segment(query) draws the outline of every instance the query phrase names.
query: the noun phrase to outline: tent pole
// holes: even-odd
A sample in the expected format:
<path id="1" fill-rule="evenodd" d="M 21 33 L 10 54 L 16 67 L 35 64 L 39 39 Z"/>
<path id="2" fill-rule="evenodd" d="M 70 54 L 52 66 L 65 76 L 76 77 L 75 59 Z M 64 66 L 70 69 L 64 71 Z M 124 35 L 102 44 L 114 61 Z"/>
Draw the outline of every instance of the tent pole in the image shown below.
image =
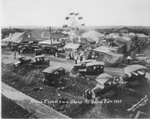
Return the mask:
<path id="1" fill-rule="evenodd" d="M 50 35 L 50 43 L 52 47 L 52 35 L 51 30 L 51 26 L 49 27 Z"/>

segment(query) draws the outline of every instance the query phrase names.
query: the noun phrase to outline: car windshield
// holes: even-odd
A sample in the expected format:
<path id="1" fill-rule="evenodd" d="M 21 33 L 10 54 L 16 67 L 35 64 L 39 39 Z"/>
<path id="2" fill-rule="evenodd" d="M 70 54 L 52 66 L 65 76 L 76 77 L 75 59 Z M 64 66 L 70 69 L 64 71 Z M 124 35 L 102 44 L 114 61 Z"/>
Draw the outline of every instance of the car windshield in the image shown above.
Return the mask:
<path id="1" fill-rule="evenodd" d="M 44 61 L 44 57 L 38 57 L 37 56 L 36 61 Z"/>
<path id="2" fill-rule="evenodd" d="M 147 55 L 143 54 L 137 54 L 137 57 L 145 57 Z"/>
<path id="3" fill-rule="evenodd" d="M 81 66 L 86 66 L 86 64 L 85 63 L 81 63 Z"/>
<path id="4" fill-rule="evenodd" d="M 45 77 L 49 77 L 54 76 L 54 74 L 46 73 L 44 73 Z"/>
<path id="5" fill-rule="evenodd" d="M 97 71 L 103 69 L 103 66 L 99 65 L 95 66 L 91 66 L 87 68 L 87 71 Z"/>

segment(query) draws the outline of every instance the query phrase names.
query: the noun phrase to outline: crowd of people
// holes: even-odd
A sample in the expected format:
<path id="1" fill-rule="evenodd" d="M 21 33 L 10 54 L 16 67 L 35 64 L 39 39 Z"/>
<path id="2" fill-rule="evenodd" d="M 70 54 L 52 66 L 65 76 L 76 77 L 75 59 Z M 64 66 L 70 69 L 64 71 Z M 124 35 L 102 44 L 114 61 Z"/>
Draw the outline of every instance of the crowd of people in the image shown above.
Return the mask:
<path id="1" fill-rule="evenodd" d="M 86 54 L 84 53 L 87 53 L 83 50 L 79 50 L 81 51 L 73 51 L 75 52 L 71 51 L 73 52 L 68 52 L 66 56 L 67 59 L 71 59 L 75 61 L 75 64 L 82 62 L 81 61 L 86 59 Z"/>
<path id="2" fill-rule="evenodd" d="M 60 52 L 58 49 L 60 49 L 58 46 L 54 52 L 53 51 L 54 57 L 61 57 L 60 54 L 60 53 L 64 55 L 64 59 L 65 58 L 69 59 L 74 60 L 75 64 L 79 63 L 84 60 L 91 59 L 97 59 L 95 58 L 99 57 L 99 55 L 93 52 L 91 51 L 93 50 L 88 50 L 84 48 L 77 50 L 68 50 L 68 51 L 65 49 L 61 48 Z M 11 50 L 14 51 L 14 57 L 16 60 L 17 54 L 20 55 L 28 53 L 29 50 L 32 50 L 34 51 L 30 51 L 34 54 L 35 51 L 31 48 L 32 49 L 28 48 L 30 47 L 26 45 L 13 44 L 9 45 L 8 45 Z M 132 63 L 132 59 L 131 56 L 128 55 L 126 59 L 128 64 L 131 64 Z"/>

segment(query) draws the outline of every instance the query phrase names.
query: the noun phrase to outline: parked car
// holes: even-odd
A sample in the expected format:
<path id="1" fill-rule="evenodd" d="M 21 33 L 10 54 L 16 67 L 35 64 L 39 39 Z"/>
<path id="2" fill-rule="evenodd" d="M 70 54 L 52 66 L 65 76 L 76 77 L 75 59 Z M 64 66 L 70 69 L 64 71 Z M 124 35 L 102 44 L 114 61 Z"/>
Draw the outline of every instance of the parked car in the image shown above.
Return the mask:
<path id="1" fill-rule="evenodd" d="M 47 68 L 44 70 L 43 71 L 45 79 L 44 77 L 43 82 L 43 83 L 49 85 L 53 86 L 57 86 L 57 84 L 61 83 L 62 79 L 67 78 L 69 77 L 70 73 L 70 72 L 66 70 L 62 67 L 56 65 L 52 65 L 54 66 L 51 66 Z"/>
<path id="2" fill-rule="evenodd" d="M 97 84 L 94 88 L 90 89 L 87 89 L 85 92 L 85 96 L 87 99 L 104 98 L 109 98 L 114 95 L 117 94 L 121 95 L 124 91 L 128 91 L 129 88 L 134 88 L 134 86 L 146 86 L 147 82 L 148 79 L 145 77 L 147 68 L 145 66 L 139 65 L 129 65 L 131 66 L 127 66 L 124 70 L 125 70 L 125 74 L 122 76 L 118 76 L 112 77 L 111 75 L 103 73 L 97 77 L 96 78 Z"/>
<path id="3" fill-rule="evenodd" d="M 31 47 L 30 45 L 30 49 L 33 54 L 35 51 L 35 49 L 40 49 L 40 46 L 36 45 L 32 45 Z"/>
<path id="4" fill-rule="evenodd" d="M 122 78 L 116 77 L 114 77 L 108 74 L 104 73 L 102 74 L 97 77 L 96 78 L 97 84 L 94 88 L 90 89 L 88 89 L 85 91 L 85 95 L 84 95 L 87 99 L 104 98 L 110 98 L 114 95 L 116 94 L 120 94 L 125 90 L 127 89 L 126 85 L 126 81 L 125 83 Z"/>
<path id="5" fill-rule="evenodd" d="M 44 53 L 49 54 L 55 54 L 53 53 L 57 52 L 57 48 L 52 46 L 43 46 L 42 49 L 44 52 Z"/>
<path id="6" fill-rule="evenodd" d="M 22 65 L 24 67 L 28 65 L 31 61 L 31 59 L 28 59 L 22 56 L 20 57 L 19 57 L 17 62 L 12 64 L 13 65 L 13 69 L 17 69 L 21 67 Z"/>
<path id="7" fill-rule="evenodd" d="M 3 48 L 8 46 L 8 43 L 2 42 L 1 43 L 1 47 Z"/>
<path id="8" fill-rule="evenodd" d="M 145 61 L 146 63 L 147 58 L 145 54 L 136 54 L 136 59 L 139 61 Z"/>
<path id="9" fill-rule="evenodd" d="M 77 74 L 79 69 L 85 69 L 86 68 L 86 64 L 97 60 L 84 60 L 82 61 L 80 62 L 82 63 L 75 64 L 71 71 L 72 74 Z"/>
<path id="10" fill-rule="evenodd" d="M 46 57 L 43 55 L 39 55 L 34 57 L 34 61 L 32 61 L 29 65 L 29 67 L 48 67 L 50 65 L 50 61 L 48 57 Z"/>
<path id="11" fill-rule="evenodd" d="M 104 62 L 97 61 L 93 62 L 87 63 L 85 68 L 83 69 L 79 69 L 78 72 L 78 76 L 75 78 L 79 81 L 83 81 L 87 78 L 91 79 L 95 79 L 96 77 L 104 72 Z"/>
<path id="12" fill-rule="evenodd" d="M 127 81 L 130 87 L 131 86 L 144 85 L 144 87 L 147 83 L 147 79 L 148 80 L 145 76 L 146 76 L 146 71 L 149 69 L 147 67 L 140 65 L 132 65 L 128 66 L 124 68 L 125 72 L 125 74 L 122 78 L 125 80 L 123 81 Z"/>
<path id="13" fill-rule="evenodd" d="M 44 54 L 43 53 L 42 49 L 38 48 L 40 49 L 34 49 L 34 55 L 36 56 Z"/>

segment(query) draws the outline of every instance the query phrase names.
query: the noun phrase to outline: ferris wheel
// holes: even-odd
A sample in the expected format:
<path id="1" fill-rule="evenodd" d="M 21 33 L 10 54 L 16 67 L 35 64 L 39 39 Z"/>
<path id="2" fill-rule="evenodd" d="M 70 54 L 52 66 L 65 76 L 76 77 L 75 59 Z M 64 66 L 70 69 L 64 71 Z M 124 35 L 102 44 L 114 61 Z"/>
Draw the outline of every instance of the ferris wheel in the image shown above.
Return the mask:
<path id="1" fill-rule="evenodd" d="M 65 18 L 63 28 L 69 27 L 74 28 L 80 27 L 81 26 L 85 26 L 84 20 L 82 16 L 78 13 L 71 13 L 66 17 Z"/>

